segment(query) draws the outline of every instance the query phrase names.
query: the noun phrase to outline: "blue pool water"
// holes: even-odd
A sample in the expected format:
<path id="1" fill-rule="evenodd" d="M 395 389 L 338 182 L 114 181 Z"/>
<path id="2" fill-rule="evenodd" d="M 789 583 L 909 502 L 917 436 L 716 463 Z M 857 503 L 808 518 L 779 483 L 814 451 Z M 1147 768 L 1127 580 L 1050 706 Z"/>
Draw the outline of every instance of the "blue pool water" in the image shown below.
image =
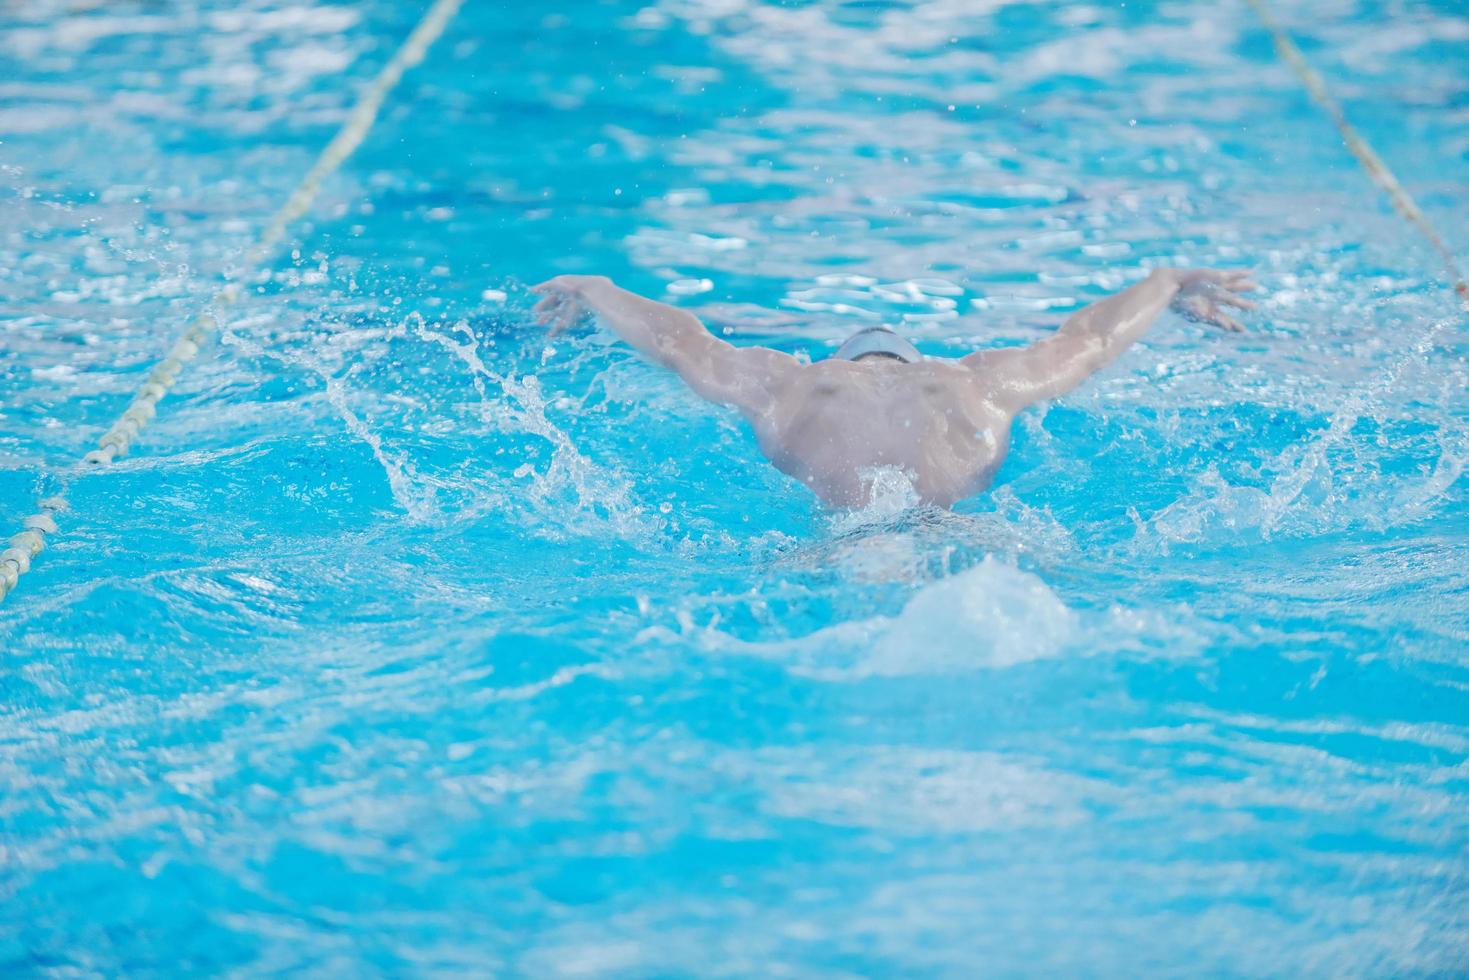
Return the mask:
<path id="1" fill-rule="evenodd" d="M 1432 252 L 1368 182 L 1243 4 L 689 0 L 551 5 L 469 1 L 425 63 L 403 80 L 377 125 L 119 465 L 75 481 L 62 531 L 0 610 L 0 974 L 241 973 L 614 975 L 1469 974 L 1469 551 L 1467 334 Z M 199 312 L 423 9 L 417 3 L 256 0 L 183 5 L 49 1 L 0 8 L 0 518 L 9 533 L 103 431 L 190 316 Z M 859 324 L 896 322 L 931 355 L 1027 341 L 1156 264 L 1252 266 L 1269 292 L 1240 337 L 1165 318 L 1145 341 L 1073 395 L 1025 415 L 995 488 L 948 513 L 914 509 L 898 490 L 859 513 L 832 515 L 762 460 L 746 429 L 597 331 L 548 340 L 529 323 L 526 285 L 560 272 L 595 272 L 691 308 L 730 339 L 821 357 Z M 1469 253 L 1469 14 L 1459 2 L 1282 2 L 1281 18 L 1461 257 Z"/>

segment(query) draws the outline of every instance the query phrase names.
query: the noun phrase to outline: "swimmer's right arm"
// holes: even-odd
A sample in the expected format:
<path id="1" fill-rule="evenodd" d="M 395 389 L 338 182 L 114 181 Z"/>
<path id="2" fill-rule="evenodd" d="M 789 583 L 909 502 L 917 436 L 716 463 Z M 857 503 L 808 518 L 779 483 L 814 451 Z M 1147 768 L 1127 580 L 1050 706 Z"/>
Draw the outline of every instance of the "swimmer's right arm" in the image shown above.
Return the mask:
<path id="1" fill-rule="evenodd" d="M 593 314 L 618 336 L 651 360 L 676 371 L 695 393 L 708 400 L 762 413 L 787 375 L 800 365 L 794 358 L 767 348 L 734 346 L 711 335 L 697 317 L 686 310 L 647 299 L 616 286 L 607 277 L 564 275 L 532 287 L 542 297 L 533 310 L 540 323 L 550 326 L 553 335 L 570 326 L 586 314 Z"/>
<path id="2" fill-rule="evenodd" d="M 1170 306 L 1188 319 L 1210 323 L 1233 332 L 1243 328 L 1224 308 L 1251 309 L 1254 305 L 1239 294 L 1257 288 L 1246 271 L 1158 269 L 1130 288 L 1076 311 L 1051 336 L 1025 347 L 984 350 L 962 360 L 966 365 L 983 371 L 998 399 L 1014 412 L 1031 403 L 1065 394 L 1120 355 L 1150 328 L 1160 313 Z"/>

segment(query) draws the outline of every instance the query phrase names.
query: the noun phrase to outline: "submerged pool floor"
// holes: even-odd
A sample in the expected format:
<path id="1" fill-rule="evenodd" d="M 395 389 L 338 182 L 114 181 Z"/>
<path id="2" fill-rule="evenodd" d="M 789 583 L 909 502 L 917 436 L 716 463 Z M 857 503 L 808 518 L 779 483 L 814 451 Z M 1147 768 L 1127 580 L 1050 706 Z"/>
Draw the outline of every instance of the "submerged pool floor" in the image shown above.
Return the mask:
<path id="1" fill-rule="evenodd" d="M 1469 971 L 1469 412 L 1466 331 L 1435 254 L 1372 186 L 1244 5 L 708 0 L 510 5 L 469 1 L 427 60 L 402 81 L 372 132 L 181 379 L 126 460 L 72 482 L 62 529 L 0 611 L 0 973 L 247 972 L 746 975 L 1198 974 L 1455 975 Z M 387 1 L 81 5 L 57 0 L 0 12 L 0 524 L 13 529 L 106 428 L 185 324 L 206 304 L 424 8 Z M 526 285 L 562 272 L 596 273 L 693 310 L 727 339 L 821 358 L 858 326 L 888 322 L 936 356 L 1028 341 L 1157 264 L 1252 267 L 1266 291 L 1241 336 L 1164 318 L 1147 339 L 1074 394 L 1024 416 L 995 488 L 948 513 L 916 509 L 896 490 L 860 513 L 833 515 L 764 462 L 745 427 L 596 330 L 549 340 L 529 320 Z M 1281 19 L 1458 254 L 1469 255 L 1469 17 L 1459 4 L 1282 3 Z"/>

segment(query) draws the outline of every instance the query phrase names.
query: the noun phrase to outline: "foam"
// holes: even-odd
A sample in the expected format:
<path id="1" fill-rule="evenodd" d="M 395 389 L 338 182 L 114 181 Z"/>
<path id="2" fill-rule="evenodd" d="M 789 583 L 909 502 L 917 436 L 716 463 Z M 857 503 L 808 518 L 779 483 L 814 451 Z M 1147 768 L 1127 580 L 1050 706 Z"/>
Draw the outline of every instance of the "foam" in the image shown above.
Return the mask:
<path id="1" fill-rule="evenodd" d="M 1059 656 L 1076 639 L 1080 628 L 1079 617 L 1038 577 L 988 556 L 979 565 L 917 591 L 899 615 L 883 626 L 873 648 L 864 657 L 859 669 L 862 674 L 884 675 L 1008 666 Z"/>
<path id="2" fill-rule="evenodd" d="M 757 657 L 784 662 L 794 674 L 832 680 L 851 680 L 874 676 L 945 674 L 1010 667 L 1027 662 L 1060 657 L 1082 636 L 1082 620 L 1037 576 L 988 555 L 978 564 L 918 589 L 897 614 L 843 622 L 794 639 L 771 642 L 746 642 L 714 628 L 696 628 L 688 611 L 681 614 L 682 635 L 657 627 L 644 631 L 643 638 L 682 643 L 691 638 L 704 649 L 721 654 Z"/>

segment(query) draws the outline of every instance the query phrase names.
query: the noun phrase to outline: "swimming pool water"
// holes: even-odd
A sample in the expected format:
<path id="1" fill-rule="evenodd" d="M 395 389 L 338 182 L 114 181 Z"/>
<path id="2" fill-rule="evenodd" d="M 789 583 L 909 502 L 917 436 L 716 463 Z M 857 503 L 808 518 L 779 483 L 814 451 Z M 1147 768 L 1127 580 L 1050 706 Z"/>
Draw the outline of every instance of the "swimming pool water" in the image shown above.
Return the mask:
<path id="1" fill-rule="evenodd" d="M 403 80 L 376 127 L 120 464 L 74 482 L 62 532 L 0 609 L 0 973 L 245 972 L 741 975 L 1210 974 L 1451 975 L 1469 972 L 1469 549 L 1466 333 L 1433 254 L 1370 185 L 1242 4 L 693 0 L 545 5 L 469 1 L 426 62 Z M 282 2 L 92 5 L 54 0 L 0 10 L 0 521 L 12 529 L 102 432 L 189 317 L 199 311 L 419 14 L 419 4 Z M 1269 292 L 1239 337 L 1165 318 L 1146 340 L 1073 395 L 1023 417 L 995 488 L 948 513 L 913 508 L 899 487 L 859 514 L 824 514 L 807 491 L 763 463 L 748 431 L 598 331 L 548 340 L 529 323 L 526 285 L 560 272 L 594 272 L 693 309 L 729 339 L 822 357 L 859 324 L 892 322 L 936 356 L 1040 338 L 1068 313 L 1160 264 L 1252 266 Z M 1281 3 L 1281 18 L 1461 257 L 1469 253 L 1469 14 L 1455 1 Z"/>

